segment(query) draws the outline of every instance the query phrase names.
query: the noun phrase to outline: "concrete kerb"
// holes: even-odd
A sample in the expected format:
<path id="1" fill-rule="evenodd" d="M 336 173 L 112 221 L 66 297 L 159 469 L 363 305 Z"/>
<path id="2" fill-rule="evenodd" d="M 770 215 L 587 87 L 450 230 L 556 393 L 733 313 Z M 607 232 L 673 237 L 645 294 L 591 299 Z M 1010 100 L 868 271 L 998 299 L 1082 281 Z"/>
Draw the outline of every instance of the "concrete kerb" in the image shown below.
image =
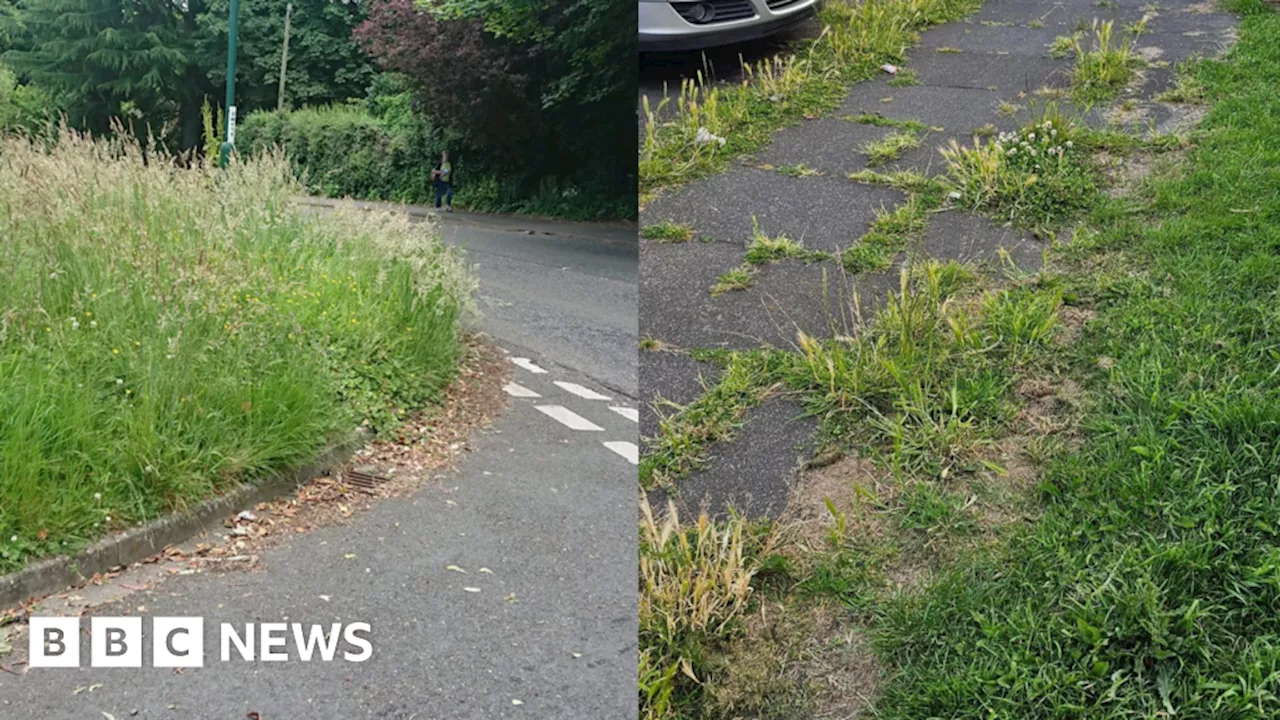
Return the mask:
<path id="1" fill-rule="evenodd" d="M 224 519 L 243 509 L 286 495 L 307 482 L 339 467 L 372 438 L 372 434 L 363 431 L 351 440 L 330 446 L 313 462 L 295 469 L 274 475 L 255 485 L 242 484 L 227 493 L 199 504 L 189 512 L 170 514 L 139 527 L 103 539 L 74 555 L 54 557 L 37 562 L 20 571 L 0 577 L 0 608 L 12 607 L 32 597 L 42 597 L 85 584 L 96 574 L 141 561 L 159 552 L 166 546 L 182 543 L 203 532 L 221 526 Z"/>

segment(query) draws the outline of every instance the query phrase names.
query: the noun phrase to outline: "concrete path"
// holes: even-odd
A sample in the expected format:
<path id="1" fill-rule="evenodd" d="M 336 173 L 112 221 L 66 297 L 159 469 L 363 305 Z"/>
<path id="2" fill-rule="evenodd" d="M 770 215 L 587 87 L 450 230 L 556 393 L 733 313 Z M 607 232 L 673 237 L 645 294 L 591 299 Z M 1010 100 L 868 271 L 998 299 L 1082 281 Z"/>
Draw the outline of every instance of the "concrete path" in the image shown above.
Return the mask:
<path id="1" fill-rule="evenodd" d="M 150 667 L 150 649 L 143 669 L 88 668 L 89 639 L 84 638 L 82 669 L 33 669 L 27 674 L 0 673 L 0 718 L 186 718 L 240 720 L 252 712 L 265 719 L 434 718 L 624 719 L 636 717 L 636 475 L 637 405 L 624 389 L 635 385 L 635 317 L 634 243 L 627 277 L 627 244 L 526 234 L 510 228 L 450 223 L 445 232 L 481 263 L 481 296 L 509 298 L 512 305 L 491 304 L 484 325 L 507 351 L 512 373 L 507 410 L 492 427 L 474 437 L 460 467 L 408 498 L 386 500 L 347 523 L 298 536 L 261 556 L 261 571 L 175 575 L 146 590 L 130 591 L 130 572 L 112 581 L 114 599 L 89 611 L 93 616 L 203 616 L 207 666 L 183 671 Z M 371 623 L 374 655 L 365 663 L 301 661 L 291 642 L 289 663 L 220 662 L 217 627 L 223 622 Z M 527 324 L 530 313 L 567 324 L 562 335 L 538 340 L 546 353 L 507 338 L 505 330 Z M 4 667 L 25 655 L 25 635 L 19 635 L 17 653 L 0 659 Z M 552 232 L 556 226 L 520 220 L 521 228 Z M 49 600 L 43 612 L 57 614 L 64 602 Z"/>
<path id="2" fill-rule="evenodd" d="M 1170 86 L 1176 64 L 1196 54 L 1214 55 L 1233 40 L 1236 18 L 1211 3 L 1169 0 L 1154 5 L 1144 0 L 989 0 L 972 18 L 925 31 L 904 66 L 917 74 L 920 85 L 893 88 L 883 78 L 854 85 L 839 110 L 778 132 L 769 146 L 725 172 L 660 194 L 641 212 L 641 226 L 669 220 L 691 226 L 700 241 L 672 244 L 641 240 L 640 334 L 677 349 L 791 347 L 798 329 L 819 338 L 852 331 L 858 322 L 851 309 L 856 295 L 865 315 L 889 290 L 896 290 L 904 252 L 889 271 L 849 275 L 835 262 L 784 261 L 760 268 L 750 289 L 713 297 L 708 290 L 719 275 L 740 264 L 755 221 L 769 237 L 784 234 L 815 250 L 838 251 L 856 244 L 879 208 L 891 209 L 906 197 L 895 189 L 851 182 L 846 175 L 868 166 L 861 146 L 895 130 L 851 122 L 846 118 L 863 113 L 921 122 L 930 129 L 922 145 L 881 170 L 912 169 L 936 175 L 946 170 L 938 149 L 954 139 L 969 144 L 979 128 L 1014 129 L 1032 117 L 1032 101 L 1046 90 L 1069 88 L 1073 60 L 1051 58 L 1050 43 L 1098 20 L 1115 20 L 1117 30 L 1148 15 L 1147 32 L 1136 40 L 1136 50 L 1148 62 L 1138 87 L 1125 95 L 1133 108 L 1116 119 L 1103 110 L 1066 107 L 1095 125 L 1117 119 L 1127 130 L 1166 130 L 1180 119 L 1178 109 L 1151 99 Z M 785 504 L 786 490 L 817 426 L 793 404 L 772 399 L 750 413 L 737 443 L 713 449 L 711 467 L 681 482 L 679 494 L 683 505 L 722 508 L 731 503 L 762 515 L 775 515 Z M 922 242 L 908 253 L 996 268 L 1000 249 L 1007 250 L 1023 270 L 1037 267 L 1046 245 L 1028 234 L 954 209 L 934 215 Z M 651 437 L 657 430 L 651 404 L 664 399 L 687 403 L 699 377 L 714 377 L 714 369 L 685 358 L 674 361 L 669 353 L 641 352 L 642 432 Z M 802 164 L 820 174 L 794 178 L 764 168 Z"/>

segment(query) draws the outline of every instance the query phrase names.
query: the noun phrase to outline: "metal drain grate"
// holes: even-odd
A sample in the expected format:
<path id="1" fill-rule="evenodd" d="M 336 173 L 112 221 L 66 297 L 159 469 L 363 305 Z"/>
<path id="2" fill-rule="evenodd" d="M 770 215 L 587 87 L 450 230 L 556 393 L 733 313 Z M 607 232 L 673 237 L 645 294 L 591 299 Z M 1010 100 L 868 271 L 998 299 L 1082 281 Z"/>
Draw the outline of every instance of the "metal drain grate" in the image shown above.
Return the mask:
<path id="1" fill-rule="evenodd" d="M 388 482 L 390 478 L 376 475 L 361 469 L 349 469 L 344 474 L 344 479 L 347 484 L 370 493 L 379 486 Z"/>

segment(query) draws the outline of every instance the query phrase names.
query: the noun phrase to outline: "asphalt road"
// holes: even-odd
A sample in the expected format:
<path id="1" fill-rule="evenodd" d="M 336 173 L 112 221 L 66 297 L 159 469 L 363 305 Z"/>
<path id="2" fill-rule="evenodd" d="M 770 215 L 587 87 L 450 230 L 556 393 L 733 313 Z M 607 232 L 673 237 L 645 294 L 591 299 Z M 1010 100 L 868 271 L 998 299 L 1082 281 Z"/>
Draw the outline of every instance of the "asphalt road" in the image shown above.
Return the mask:
<path id="1" fill-rule="evenodd" d="M 348 524 L 310 532 L 262 555 L 260 571 L 171 576 L 149 590 L 119 590 L 132 576 L 114 579 L 116 597 L 89 611 L 93 616 L 142 615 L 147 636 L 142 669 L 90 668 L 87 636 L 79 669 L 35 668 L 24 674 L 0 673 L 0 718 L 83 719 L 180 718 L 240 720 L 255 712 L 264 720 L 379 718 L 531 718 L 587 720 L 636 718 L 636 405 L 614 387 L 635 386 L 635 245 L 623 228 L 602 228 L 603 242 L 587 227 L 525 221 L 489 221 L 459 217 L 445 228 L 450 241 L 465 246 L 480 269 L 486 316 L 480 326 L 514 356 L 510 405 L 494 426 L 476 435 L 457 470 L 408 499 L 388 500 Z M 370 623 L 374 655 L 365 663 L 301 661 L 291 640 L 288 662 L 221 662 L 218 625 L 224 622 Z M 151 619 L 159 615 L 204 617 L 206 666 L 183 671 L 151 667 Z M 0 658 L 5 666 L 24 655 L 25 635 L 20 635 L 16 655 Z M 52 600 L 43 612 L 58 613 Z"/>
<path id="2" fill-rule="evenodd" d="M 479 328 L 501 341 L 527 348 L 560 365 L 579 370 L 611 388 L 631 396 L 637 395 L 637 348 L 638 264 L 636 230 L 633 226 L 594 227 L 570 223 L 501 220 L 488 222 L 470 218 L 455 220 L 456 214 L 446 216 L 443 230 L 446 241 L 466 249 L 470 262 L 477 264 L 482 287 L 478 299 L 482 315 Z"/>

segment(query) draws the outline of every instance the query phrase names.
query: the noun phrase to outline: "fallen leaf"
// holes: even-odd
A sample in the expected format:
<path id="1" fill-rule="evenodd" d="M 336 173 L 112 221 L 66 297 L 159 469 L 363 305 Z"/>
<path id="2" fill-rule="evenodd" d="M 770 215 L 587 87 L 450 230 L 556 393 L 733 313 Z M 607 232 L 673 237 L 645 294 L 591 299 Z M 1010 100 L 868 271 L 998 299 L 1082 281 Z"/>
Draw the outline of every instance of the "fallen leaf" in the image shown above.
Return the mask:
<path id="1" fill-rule="evenodd" d="M 575 659 L 583 657 L 582 656 L 582 654 L 577 652 L 572 652 L 571 654 Z"/>
<path id="2" fill-rule="evenodd" d="M 463 587 L 464 591 L 472 593 L 477 593 L 481 592 L 480 588 L 470 587 Z"/>
<path id="3" fill-rule="evenodd" d="M 344 559 L 355 559 L 358 555 L 354 553 L 347 553 L 345 554 L 344 555 Z"/>
<path id="4" fill-rule="evenodd" d="M 485 567 L 481 567 L 478 572 L 484 574 L 488 574 L 492 575 L 493 571 Z"/>
<path id="5" fill-rule="evenodd" d="M 102 714 L 105 719 L 106 720 L 116 720 L 115 716 L 110 713 L 103 711 L 102 710 Z"/>
<path id="6" fill-rule="evenodd" d="M 456 565 L 447 565 L 446 570 L 457 572 L 465 574 L 466 570 Z"/>
<path id="7" fill-rule="evenodd" d="M 525 704 L 521 700 L 513 698 L 511 702 L 512 702 L 512 705 L 516 705 L 517 706 Z"/>
<path id="8" fill-rule="evenodd" d="M 322 601 L 329 602 L 331 598 L 331 596 L 329 595 L 323 595 L 323 594 L 318 596 Z"/>

